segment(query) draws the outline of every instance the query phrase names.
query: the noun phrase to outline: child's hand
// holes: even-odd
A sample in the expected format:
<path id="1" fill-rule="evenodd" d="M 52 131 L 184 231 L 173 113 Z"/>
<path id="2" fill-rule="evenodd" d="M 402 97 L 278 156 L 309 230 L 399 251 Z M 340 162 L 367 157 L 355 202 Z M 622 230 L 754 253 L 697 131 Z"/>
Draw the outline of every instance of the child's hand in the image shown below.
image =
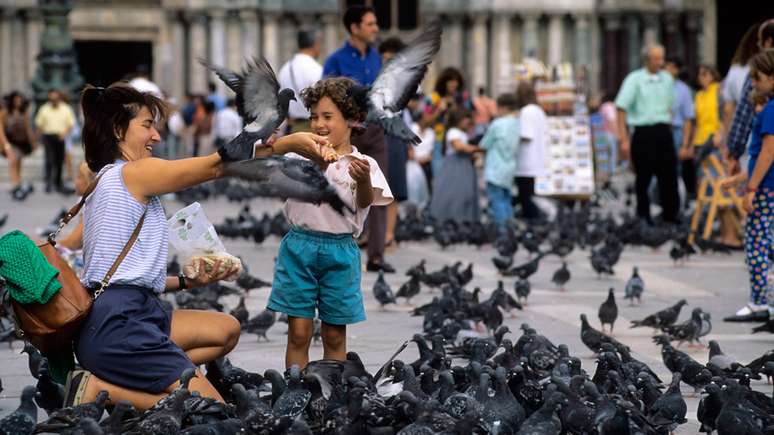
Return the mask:
<path id="1" fill-rule="evenodd" d="M 754 209 L 754 200 L 756 192 L 747 192 L 744 197 L 743 204 L 743 209 L 744 209 L 746 213 L 751 213 Z"/>
<path id="2" fill-rule="evenodd" d="M 353 158 L 349 165 L 349 174 L 359 185 L 363 184 L 370 183 L 370 165 L 368 161 L 359 159 Z"/>
<path id="3" fill-rule="evenodd" d="M 723 178 L 720 183 L 720 187 L 725 190 L 728 190 L 736 187 L 740 185 L 746 178 L 744 174 L 740 173 L 732 176 Z"/>

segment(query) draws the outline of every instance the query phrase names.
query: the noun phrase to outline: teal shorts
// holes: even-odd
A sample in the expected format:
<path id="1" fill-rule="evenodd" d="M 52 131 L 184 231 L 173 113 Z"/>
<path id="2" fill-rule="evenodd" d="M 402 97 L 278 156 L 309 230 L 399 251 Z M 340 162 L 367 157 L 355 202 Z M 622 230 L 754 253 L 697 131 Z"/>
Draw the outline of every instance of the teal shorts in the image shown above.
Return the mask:
<path id="1" fill-rule="evenodd" d="M 311 231 L 293 227 L 282 240 L 276 262 L 271 294 L 267 308 L 293 317 L 314 318 L 317 310 L 321 321 L 329 324 L 342 325 L 359 322 L 366 319 L 361 288 L 361 267 L 360 250 L 351 234 L 334 234 Z"/>

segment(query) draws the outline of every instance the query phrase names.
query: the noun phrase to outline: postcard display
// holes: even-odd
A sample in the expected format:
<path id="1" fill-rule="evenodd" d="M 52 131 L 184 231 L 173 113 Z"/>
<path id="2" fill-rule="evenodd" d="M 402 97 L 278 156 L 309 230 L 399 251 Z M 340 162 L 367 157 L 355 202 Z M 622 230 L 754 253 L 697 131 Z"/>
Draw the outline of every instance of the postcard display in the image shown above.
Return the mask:
<path id="1" fill-rule="evenodd" d="M 535 184 L 535 194 L 545 196 L 560 196 L 580 198 L 588 198 L 594 191 L 594 174 L 592 145 L 589 118 L 585 115 L 576 116 L 548 116 L 548 129 L 546 141 L 544 176 L 538 177 Z"/>

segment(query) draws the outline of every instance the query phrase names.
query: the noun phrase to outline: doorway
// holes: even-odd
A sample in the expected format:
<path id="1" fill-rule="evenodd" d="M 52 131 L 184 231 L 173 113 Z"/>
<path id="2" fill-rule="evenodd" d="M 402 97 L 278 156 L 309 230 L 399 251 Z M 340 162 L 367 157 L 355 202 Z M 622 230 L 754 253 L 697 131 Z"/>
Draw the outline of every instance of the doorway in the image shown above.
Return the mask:
<path id="1" fill-rule="evenodd" d="M 152 41 L 123 41 L 101 40 L 75 40 L 74 47 L 77 55 L 80 72 L 86 83 L 96 86 L 107 86 L 117 81 L 131 79 L 137 72 L 143 72 L 150 77 L 153 70 Z"/>

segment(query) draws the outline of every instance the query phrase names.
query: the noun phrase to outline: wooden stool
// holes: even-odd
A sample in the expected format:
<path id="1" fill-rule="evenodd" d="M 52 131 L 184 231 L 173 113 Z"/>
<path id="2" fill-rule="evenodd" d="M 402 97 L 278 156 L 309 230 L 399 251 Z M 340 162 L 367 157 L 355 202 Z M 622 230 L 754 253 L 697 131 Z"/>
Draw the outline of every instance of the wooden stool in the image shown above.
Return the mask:
<path id="1" fill-rule="evenodd" d="M 742 205 L 742 200 L 733 189 L 725 190 L 721 188 L 721 181 L 726 175 L 725 170 L 715 154 L 710 154 L 701 162 L 703 174 L 697 193 L 696 206 L 691 221 L 691 233 L 687 241 L 693 245 L 695 239 L 695 235 L 698 230 L 700 217 L 705 206 L 709 206 L 709 208 L 702 235 L 702 239 L 707 239 L 711 236 L 713 224 L 717 216 L 718 207 L 734 207 L 738 213 L 738 218 L 733 221 L 736 230 L 741 234 L 742 228 L 740 221 L 745 215 Z"/>

